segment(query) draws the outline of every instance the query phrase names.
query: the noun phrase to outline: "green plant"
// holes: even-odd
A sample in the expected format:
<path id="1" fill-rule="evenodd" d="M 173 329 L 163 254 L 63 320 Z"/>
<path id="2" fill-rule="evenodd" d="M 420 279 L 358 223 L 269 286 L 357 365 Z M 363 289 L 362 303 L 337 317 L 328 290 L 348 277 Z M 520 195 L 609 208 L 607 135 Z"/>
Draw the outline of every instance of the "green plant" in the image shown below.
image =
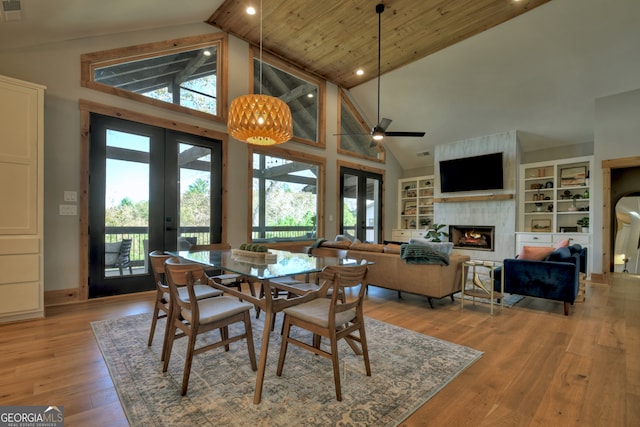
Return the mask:
<path id="1" fill-rule="evenodd" d="M 440 230 L 447 225 L 443 224 L 438 224 L 434 223 L 431 228 L 427 233 L 425 237 L 433 242 L 442 242 L 446 237 L 448 240 L 449 234 L 446 232 Z"/>
<path id="2" fill-rule="evenodd" d="M 577 224 L 583 227 L 589 227 L 589 217 L 585 216 L 577 220 Z"/>

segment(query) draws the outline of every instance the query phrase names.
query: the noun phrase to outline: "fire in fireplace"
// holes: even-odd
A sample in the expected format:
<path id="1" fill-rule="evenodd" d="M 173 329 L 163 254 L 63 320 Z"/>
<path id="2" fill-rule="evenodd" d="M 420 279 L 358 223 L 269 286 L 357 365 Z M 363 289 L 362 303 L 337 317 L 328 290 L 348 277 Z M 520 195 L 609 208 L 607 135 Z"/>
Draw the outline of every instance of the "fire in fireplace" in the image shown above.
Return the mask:
<path id="1" fill-rule="evenodd" d="M 475 250 L 494 251 L 494 242 L 495 226 L 463 225 L 451 225 L 449 228 L 449 241 L 453 243 L 455 248 Z"/>

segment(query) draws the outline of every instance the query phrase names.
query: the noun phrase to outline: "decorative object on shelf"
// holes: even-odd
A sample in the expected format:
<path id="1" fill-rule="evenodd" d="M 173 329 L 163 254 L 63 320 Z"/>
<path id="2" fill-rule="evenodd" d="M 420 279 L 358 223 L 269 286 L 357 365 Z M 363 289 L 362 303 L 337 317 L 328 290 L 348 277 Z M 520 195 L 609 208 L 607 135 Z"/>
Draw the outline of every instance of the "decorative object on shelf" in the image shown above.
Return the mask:
<path id="1" fill-rule="evenodd" d="M 566 226 L 564 227 L 560 227 L 559 230 L 562 233 L 569 233 L 576 232 L 578 231 L 578 227 L 570 226 Z"/>
<path id="2" fill-rule="evenodd" d="M 577 225 L 581 226 L 582 228 L 582 232 L 588 233 L 589 231 L 589 219 L 588 215 L 577 220 Z"/>
<path id="3" fill-rule="evenodd" d="M 553 204 L 549 204 L 547 207 L 547 211 L 549 212 L 553 212 Z"/>
<path id="4" fill-rule="evenodd" d="M 442 239 L 448 239 L 449 233 L 440 230 L 447 225 L 443 224 L 436 224 L 434 223 L 431 229 L 426 232 L 425 238 L 433 242 L 442 242 Z"/>
<path id="5" fill-rule="evenodd" d="M 571 191 L 567 190 L 563 190 L 565 191 L 560 195 L 561 200 L 566 200 L 571 199 L 572 195 Z"/>
<path id="6" fill-rule="evenodd" d="M 420 225 L 423 227 L 428 227 L 431 222 L 432 221 L 428 218 L 421 218 L 420 221 Z"/>
<path id="7" fill-rule="evenodd" d="M 571 205 L 568 209 L 569 212 L 574 212 L 578 211 L 578 207 L 576 205 L 576 200 L 582 198 L 581 195 L 577 194 L 576 194 L 572 196 L 572 207 Z"/>
<path id="8" fill-rule="evenodd" d="M 561 186 L 584 186 L 586 181 L 587 170 L 587 166 L 578 166 L 574 167 L 562 168 L 560 176 L 561 180 Z"/>
<path id="9" fill-rule="evenodd" d="M 545 184 L 545 188 L 553 188 L 553 182 L 551 181 L 547 181 Z"/>
<path id="10" fill-rule="evenodd" d="M 227 126 L 229 134 L 236 139 L 255 145 L 272 145 L 279 144 L 289 141 L 293 135 L 293 123 L 292 116 L 289 106 L 279 98 L 262 94 L 262 50 L 262 0 L 260 4 L 260 45 L 259 49 L 260 55 L 260 93 L 240 96 L 232 101 L 229 110 Z"/>
<path id="11" fill-rule="evenodd" d="M 583 197 L 584 199 L 588 199 L 590 195 L 589 191 L 587 188 L 584 192 Z"/>
<path id="12" fill-rule="evenodd" d="M 533 219 L 531 222 L 531 230 L 534 232 L 550 232 L 551 230 L 551 220 L 549 219 Z"/>
<path id="13" fill-rule="evenodd" d="M 589 186 L 589 181 L 590 171 L 587 171 L 586 177 L 585 180 L 585 184 L 583 185 Z"/>
<path id="14" fill-rule="evenodd" d="M 542 209 L 543 204 L 538 202 L 539 203 L 535 203 L 537 213 L 538 212 L 542 212 L 543 211 L 543 207 Z"/>

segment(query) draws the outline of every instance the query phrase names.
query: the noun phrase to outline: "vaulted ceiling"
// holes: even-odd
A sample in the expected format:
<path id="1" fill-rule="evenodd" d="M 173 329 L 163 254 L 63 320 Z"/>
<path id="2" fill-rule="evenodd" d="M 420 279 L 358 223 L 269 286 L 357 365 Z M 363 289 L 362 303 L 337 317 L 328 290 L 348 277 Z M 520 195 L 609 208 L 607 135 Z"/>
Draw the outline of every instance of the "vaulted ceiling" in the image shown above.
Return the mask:
<path id="1" fill-rule="evenodd" d="M 301 66 L 349 89 L 369 124 L 375 124 L 377 104 L 376 68 L 377 64 L 377 15 L 374 7 L 381 1 L 387 6 L 382 15 L 382 41 L 381 116 L 394 119 L 389 130 L 426 131 L 425 138 L 385 138 L 385 146 L 405 169 L 428 167 L 433 164 L 433 156 L 416 157 L 416 153 L 432 152 L 435 145 L 517 129 L 525 152 L 594 141 L 595 99 L 640 88 L 640 0 L 626 0 L 426 0 L 263 0 L 264 17 L 263 24 L 265 48 L 292 60 Z M 113 0 L 102 2 L 71 0 L 20 0 L 24 14 L 19 22 L 0 22 L 0 62 L 28 49 L 43 49 L 51 43 L 119 34 L 125 47 L 127 32 L 190 25 L 190 34 L 216 31 L 209 22 L 254 43 L 258 42 L 259 18 L 246 16 L 240 1 L 194 0 L 179 2 L 172 0 Z M 336 132 L 336 122 L 327 120 L 327 138 Z M 364 77 L 356 77 L 353 72 L 359 67 L 365 69 Z M 252 0 L 258 8 L 260 0 Z"/>
<path id="2" fill-rule="evenodd" d="M 263 0 L 262 21 L 263 49 L 274 53 L 345 88 L 351 88 L 377 76 L 379 23 L 381 32 L 381 74 L 396 69 L 443 49 L 526 12 L 551 0 L 389 0 L 385 1 L 323 0 Z M 249 3 L 245 0 L 225 0 L 206 22 L 255 45 L 260 44 L 260 13 L 251 16 L 245 12 Z M 383 12 L 378 14 L 376 8 L 377 4 L 384 4 Z M 364 75 L 356 75 L 356 69 L 363 69 Z"/>

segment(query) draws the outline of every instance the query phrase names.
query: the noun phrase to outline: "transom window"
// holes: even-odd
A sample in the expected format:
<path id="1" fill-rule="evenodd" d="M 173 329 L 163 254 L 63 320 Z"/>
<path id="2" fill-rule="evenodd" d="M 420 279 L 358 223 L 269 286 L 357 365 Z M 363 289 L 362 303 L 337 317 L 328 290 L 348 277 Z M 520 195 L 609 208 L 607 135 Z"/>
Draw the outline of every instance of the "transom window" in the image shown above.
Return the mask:
<path id="1" fill-rule="evenodd" d="M 83 86 L 110 93 L 158 106 L 209 118 L 214 117 L 222 121 L 225 115 L 226 101 L 222 86 L 225 82 L 225 67 L 221 60 L 226 43 L 226 38 L 222 33 L 181 39 L 86 54 L 81 56 Z"/>
<path id="2" fill-rule="evenodd" d="M 339 120 L 338 153 L 385 163 L 385 150 L 381 143 L 373 140 L 370 135 L 371 130 L 366 123 L 344 89 L 340 89 L 339 94 L 340 101 Z"/>
<path id="3" fill-rule="evenodd" d="M 260 66 L 259 51 L 253 50 L 254 58 L 252 63 L 253 89 L 254 93 L 260 93 L 279 98 L 289 105 L 292 114 L 293 124 L 293 140 L 315 146 L 325 147 L 325 116 L 324 111 L 325 105 L 325 81 L 302 71 L 285 62 L 263 53 L 262 67 Z"/>
<path id="4" fill-rule="evenodd" d="M 321 209 L 324 182 L 324 159 L 300 155 L 272 147 L 268 151 L 260 148 L 251 149 L 252 167 L 251 240 L 255 242 L 266 241 L 290 241 L 316 239 L 317 236 L 322 234 L 322 230 L 317 230 L 321 224 L 318 220 Z"/>

